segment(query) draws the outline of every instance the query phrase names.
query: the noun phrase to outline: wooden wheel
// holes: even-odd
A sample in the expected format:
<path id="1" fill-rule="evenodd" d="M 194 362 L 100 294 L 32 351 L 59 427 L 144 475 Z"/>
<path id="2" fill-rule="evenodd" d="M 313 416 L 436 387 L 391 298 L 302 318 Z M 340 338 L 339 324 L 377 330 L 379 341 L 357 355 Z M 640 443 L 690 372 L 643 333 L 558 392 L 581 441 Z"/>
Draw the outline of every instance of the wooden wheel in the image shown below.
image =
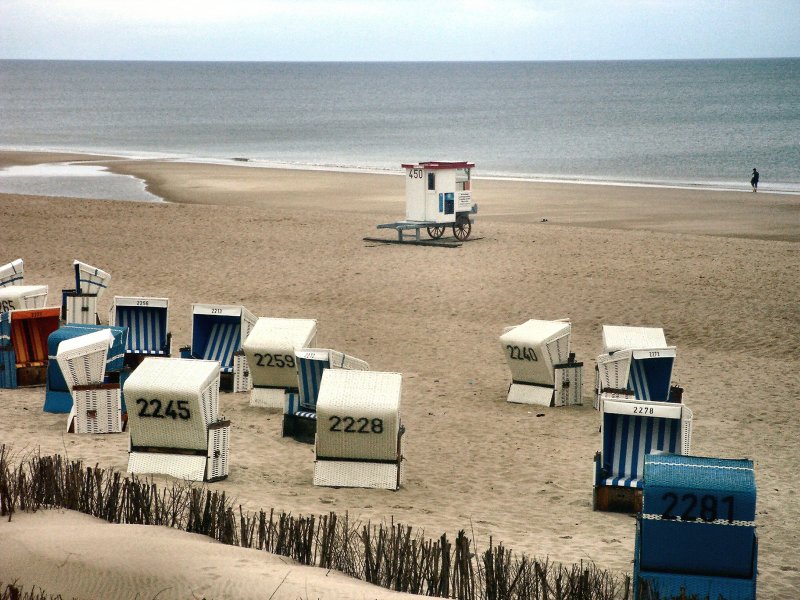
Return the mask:
<path id="1" fill-rule="evenodd" d="M 457 239 L 461 241 L 465 241 L 469 236 L 471 232 L 471 223 L 467 220 L 463 221 L 457 222 L 453 225 L 453 231 L 454 235 Z"/>
<path id="2" fill-rule="evenodd" d="M 433 239 L 437 239 L 441 238 L 444 233 L 445 229 L 445 225 L 437 225 L 433 226 L 428 226 L 427 229 L 428 235 Z"/>

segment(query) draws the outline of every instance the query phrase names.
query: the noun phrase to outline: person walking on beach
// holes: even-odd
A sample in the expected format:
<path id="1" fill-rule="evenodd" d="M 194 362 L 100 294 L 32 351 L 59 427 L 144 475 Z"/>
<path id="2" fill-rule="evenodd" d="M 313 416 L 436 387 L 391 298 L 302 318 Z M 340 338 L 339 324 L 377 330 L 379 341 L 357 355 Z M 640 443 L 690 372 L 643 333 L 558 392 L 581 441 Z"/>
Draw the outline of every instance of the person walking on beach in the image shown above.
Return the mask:
<path id="1" fill-rule="evenodd" d="M 757 192 L 757 189 L 760 175 L 756 168 L 753 168 L 753 171 L 752 176 L 750 181 L 752 188 L 752 192 Z"/>

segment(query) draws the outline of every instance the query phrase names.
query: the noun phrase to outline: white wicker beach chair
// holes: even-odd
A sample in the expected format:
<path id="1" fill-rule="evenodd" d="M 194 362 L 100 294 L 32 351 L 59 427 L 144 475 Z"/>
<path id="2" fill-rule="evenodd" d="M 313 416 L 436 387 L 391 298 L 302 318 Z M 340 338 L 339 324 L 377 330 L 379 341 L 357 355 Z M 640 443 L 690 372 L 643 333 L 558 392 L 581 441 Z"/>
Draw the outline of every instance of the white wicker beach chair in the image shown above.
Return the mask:
<path id="1" fill-rule="evenodd" d="M 605 393 L 626 395 L 625 391 L 632 391 L 635 399 L 665 402 L 681 400 L 674 396 L 672 385 L 672 373 L 676 352 L 675 346 L 668 346 L 662 328 L 603 326 L 604 353 L 596 358 L 596 385 L 594 407 L 599 410 L 600 395 Z"/>
<path id="2" fill-rule="evenodd" d="M 0 287 L 12 286 L 17 285 L 22 285 L 24 274 L 23 262 L 22 258 L 0 266 Z"/>
<path id="3" fill-rule="evenodd" d="M 48 285 L 19 285 L 11 285 L 4 287 L 0 287 L 0 312 L 6 312 L 10 310 L 43 308 L 46 305 L 48 293 Z"/>
<path id="4" fill-rule="evenodd" d="M 315 454 L 314 485 L 322 486 L 375 488 L 397 490 L 401 484 L 402 474 L 402 449 L 401 442 L 403 430 L 400 419 L 402 376 L 396 373 L 335 369 L 326 369 L 323 374 L 317 404 L 317 428 Z"/>
<path id="5" fill-rule="evenodd" d="M 104 329 L 62 341 L 58 346 L 56 359 L 70 391 L 77 385 L 99 384 L 103 382 L 108 352 L 114 340 L 111 330 Z"/>
<path id="6" fill-rule="evenodd" d="M 171 350 L 171 335 L 169 327 L 169 302 L 168 298 L 144 297 L 129 297 L 115 296 L 109 315 L 109 325 L 128 327 L 129 331 L 125 352 L 127 361 L 131 366 L 136 366 L 146 355 L 170 356 Z"/>
<path id="7" fill-rule="evenodd" d="M 568 320 L 552 321 L 530 320 L 518 326 L 507 328 L 500 338 L 501 347 L 505 355 L 512 374 L 512 382 L 509 388 L 507 400 L 512 403 L 535 404 L 545 406 L 559 406 L 581 404 L 581 398 L 583 363 L 575 362 L 574 356 L 570 351 L 570 340 L 571 326 Z"/>
<path id="8" fill-rule="evenodd" d="M 122 416 L 121 390 L 118 383 L 104 383 L 104 379 L 108 352 L 114 341 L 114 335 L 110 330 L 105 329 L 59 342 L 56 359 L 70 391 L 72 399 L 72 406 L 67 419 L 67 432 L 96 434 L 107 433 L 120 433 L 124 427 Z"/>
<path id="9" fill-rule="evenodd" d="M 75 276 L 75 289 L 62 290 L 62 301 L 65 322 L 69 324 L 99 324 L 100 322 L 97 312 L 97 299 L 106 291 L 112 277 L 109 273 L 80 261 L 74 260 L 73 265 Z"/>
<path id="10" fill-rule="evenodd" d="M 128 421 L 130 444 L 128 473 L 158 473 L 194 481 L 216 481 L 228 477 L 229 466 L 230 422 L 218 415 L 220 370 L 218 362 L 192 359 L 147 357 L 123 384 L 126 402 L 129 406 Z"/>
<path id="11" fill-rule="evenodd" d="M 181 357 L 216 361 L 220 364 L 221 382 L 221 389 L 227 391 L 245 391 L 250 389 L 249 369 L 246 369 L 246 361 L 235 360 L 235 355 L 242 347 L 242 343 L 250 333 L 256 322 L 256 317 L 243 306 L 233 305 L 199 304 L 192 304 L 192 343 L 190 347 L 181 348 Z"/>
<path id="12" fill-rule="evenodd" d="M 681 403 L 637 400 L 631 395 L 626 398 L 620 393 L 612 395 L 603 393 L 600 398 L 600 408 L 602 416 L 602 450 L 595 455 L 594 492 L 594 507 L 600 510 L 619 510 L 625 512 L 635 512 L 641 508 L 641 493 L 644 456 L 650 454 L 689 454 L 691 450 L 692 422 L 692 411 Z"/>
<path id="13" fill-rule="evenodd" d="M 305 348 L 294 352 L 298 381 L 298 393 L 286 393 L 285 398 L 283 425 L 283 436 L 307 443 L 313 443 L 316 430 L 316 406 L 323 374 L 328 369 L 369 370 L 369 366 L 365 361 L 331 349 Z"/>
<path id="14" fill-rule="evenodd" d="M 295 356 L 295 350 L 315 345 L 317 328 L 317 321 L 312 319 L 263 318 L 258 319 L 252 330 L 242 345 L 248 364 L 253 386 L 250 402 L 251 406 L 284 409 L 286 393 L 298 392 L 298 377 Z"/>

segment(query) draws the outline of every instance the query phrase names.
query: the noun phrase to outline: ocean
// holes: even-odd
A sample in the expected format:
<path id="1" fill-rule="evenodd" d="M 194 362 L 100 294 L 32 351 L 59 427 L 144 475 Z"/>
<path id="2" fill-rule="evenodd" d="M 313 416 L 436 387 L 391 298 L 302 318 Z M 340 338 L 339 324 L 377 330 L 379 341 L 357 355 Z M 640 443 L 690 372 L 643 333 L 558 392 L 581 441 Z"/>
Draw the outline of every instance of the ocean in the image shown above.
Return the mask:
<path id="1" fill-rule="evenodd" d="M 749 190 L 749 177 L 754 166 L 761 172 L 761 190 L 800 193 L 800 57 L 788 59 L 647 61 L 399 63 L 273 63 L 0 61 L 0 149 L 62 150 L 212 162 L 236 160 L 254 166 L 400 171 L 400 163 L 427 160 L 470 160 L 476 163 L 475 176 L 580 182 L 601 182 Z"/>

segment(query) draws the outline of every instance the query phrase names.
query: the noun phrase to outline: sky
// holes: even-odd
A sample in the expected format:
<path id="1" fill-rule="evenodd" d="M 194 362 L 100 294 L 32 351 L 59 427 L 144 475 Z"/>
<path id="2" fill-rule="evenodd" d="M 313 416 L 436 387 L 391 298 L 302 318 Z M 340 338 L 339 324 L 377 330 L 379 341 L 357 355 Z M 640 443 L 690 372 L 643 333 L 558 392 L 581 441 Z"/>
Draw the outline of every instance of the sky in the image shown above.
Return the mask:
<path id="1" fill-rule="evenodd" d="M 800 57 L 800 0 L 317 0 L 0 0 L 0 59 L 267 61 L 452 61 L 483 60 L 590 60 Z"/>

